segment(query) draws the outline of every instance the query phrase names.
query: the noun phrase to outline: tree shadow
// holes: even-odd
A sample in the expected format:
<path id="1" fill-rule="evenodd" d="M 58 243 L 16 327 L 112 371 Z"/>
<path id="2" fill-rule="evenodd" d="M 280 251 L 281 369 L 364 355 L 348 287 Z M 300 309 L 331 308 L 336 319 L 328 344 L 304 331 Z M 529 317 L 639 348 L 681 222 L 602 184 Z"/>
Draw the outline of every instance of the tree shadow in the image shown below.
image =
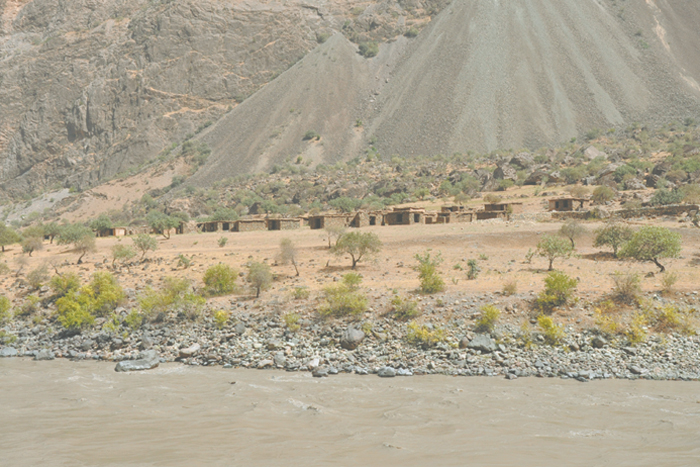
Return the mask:
<path id="1" fill-rule="evenodd" d="M 583 259 L 597 261 L 619 261 L 619 258 L 615 257 L 614 253 L 608 252 L 598 252 L 590 254 L 586 254 L 579 256 Z"/>

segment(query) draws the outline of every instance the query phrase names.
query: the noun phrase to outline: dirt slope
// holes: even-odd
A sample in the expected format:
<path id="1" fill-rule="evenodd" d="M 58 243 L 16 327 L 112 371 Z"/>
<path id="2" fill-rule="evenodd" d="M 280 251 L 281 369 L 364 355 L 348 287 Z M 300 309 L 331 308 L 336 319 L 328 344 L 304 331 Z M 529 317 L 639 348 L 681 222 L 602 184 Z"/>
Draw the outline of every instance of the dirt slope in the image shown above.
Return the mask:
<path id="1" fill-rule="evenodd" d="M 698 115 L 700 88 L 695 88 L 695 80 L 700 78 L 697 29 L 687 30 L 700 9 L 697 2 L 664 3 L 658 7 L 651 2 L 624 2 L 633 13 L 620 12 L 614 3 L 591 0 L 540 0 L 500 1 L 455 0 L 423 33 L 396 70 L 391 83 L 381 96 L 381 109 L 372 123 L 371 132 L 378 140 L 381 152 L 413 155 L 493 150 L 499 148 L 537 147 L 566 140 L 594 128 L 605 129 L 637 121 L 652 123 L 690 115 Z M 668 48 L 657 33 L 657 21 L 668 31 L 674 31 L 674 47 Z"/>

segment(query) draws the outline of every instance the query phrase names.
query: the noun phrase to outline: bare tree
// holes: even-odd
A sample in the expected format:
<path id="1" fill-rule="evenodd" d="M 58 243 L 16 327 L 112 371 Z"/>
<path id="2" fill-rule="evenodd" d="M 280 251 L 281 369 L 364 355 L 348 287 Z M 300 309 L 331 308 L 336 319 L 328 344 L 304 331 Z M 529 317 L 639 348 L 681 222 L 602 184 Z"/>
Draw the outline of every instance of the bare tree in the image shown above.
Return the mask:
<path id="1" fill-rule="evenodd" d="M 297 278 L 299 274 L 300 276 L 297 263 L 297 251 L 295 246 L 291 239 L 287 238 L 283 238 L 281 241 L 280 246 L 279 260 L 281 264 L 286 264 L 291 263 L 295 270 Z"/>

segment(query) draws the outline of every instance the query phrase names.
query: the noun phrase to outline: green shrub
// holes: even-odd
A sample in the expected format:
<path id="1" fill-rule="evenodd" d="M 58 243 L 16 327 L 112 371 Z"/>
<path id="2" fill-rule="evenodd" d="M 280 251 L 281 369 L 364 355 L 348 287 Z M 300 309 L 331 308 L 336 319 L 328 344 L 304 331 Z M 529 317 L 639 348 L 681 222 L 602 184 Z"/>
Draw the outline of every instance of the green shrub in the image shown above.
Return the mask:
<path id="1" fill-rule="evenodd" d="M 218 246 L 221 248 L 222 248 L 227 244 L 228 240 L 228 238 L 226 237 L 220 237 L 217 242 Z"/>
<path id="2" fill-rule="evenodd" d="M 677 274 L 672 272 L 667 272 L 662 275 L 661 282 L 663 292 L 668 294 L 672 292 L 675 285 L 679 279 Z"/>
<path id="3" fill-rule="evenodd" d="M 557 271 L 551 271 L 545 279 L 545 288 L 538 296 L 535 303 L 542 312 L 549 312 L 557 307 L 565 305 L 571 301 L 578 283 L 576 279 L 571 278 L 565 274 Z"/>
<path id="4" fill-rule="evenodd" d="M 169 277 L 164 279 L 164 286 L 159 292 L 149 288 L 138 298 L 140 307 L 145 317 L 150 321 L 156 321 L 163 320 L 167 313 L 171 312 L 188 319 L 194 320 L 199 317 L 206 302 L 204 298 L 195 293 L 189 280 Z"/>
<path id="5" fill-rule="evenodd" d="M 301 300 L 308 299 L 310 295 L 310 290 L 306 287 L 294 287 L 291 292 L 293 299 L 297 300 Z"/>
<path id="6" fill-rule="evenodd" d="M 290 331 L 294 332 L 298 331 L 301 327 L 299 323 L 301 317 L 296 313 L 290 312 L 283 315 L 283 320 L 287 329 Z"/>
<path id="7" fill-rule="evenodd" d="M 62 297 L 72 291 L 77 291 L 81 285 L 80 277 L 76 273 L 71 272 L 60 275 L 56 275 L 52 277 L 49 284 L 55 297 L 58 298 Z"/>
<path id="8" fill-rule="evenodd" d="M 41 301 L 39 297 L 35 295 L 29 295 L 24 302 L 15 312 L 15 317 L 26 317 L 30 316 L 34 314 L 38 311 L 38 306 Z"/>
<path id="9" fill-rule="evenodd" d="M 10 273 L 10 269 L 6 262 L 0 262 L 0 275 L 5 275 Z"/>
<path id="10" fill-rule="evenodd" d="M 683 194 L 680 190 L 676 190 L 670 191 L 664 188 L 661 188 L 656 190 L 649 202 L 651 206 L 658 206 L 665 205 L 678 204 L 682 202 L 684 198 Z"/>
<path id="11" fill-rule="evenodd" d="M 4 295 L 0 295 L 0 325 L 11 318 L 11 312 L 10 312 L 12 305 L 11 301 L 6 297 Z"/>
<path id="12" fill-rule="evenodd" d="M 635 273 L 624 273 L 615 271 L 612 275 L 612 277 L 614 284 L 612 295 L 615 300 L 621 303 L 637 303 L 638 300 L 641 293 L 641 277 Z"/>
<path id="13" fill-rule="evenodd" d="M 404 34 L 404 36 L 408 38 L 415 38 L 418 34 L 419 32 L 417 28 L 413 27 L 410 27 Z"/>
<path id="14" fill-rule="evenodd" d="M 475 331 L 483 333 L 490 333 L 494 330 L 495 326 L 499 319 L 501 314 L 499 310 L 495 306 L 491 304 L 492 305 L 486 305 L 481 308 L 481 314 L 480 318 L 476 321 Z"/>
<path id="15" fill-rule="evenodd" d="M 411 322 L 408 327 L 406 339 L 409 343 L 420 347 L 427 348 L 431 347 L 445 340 L 446 336 L 444 329 L 437 327 L 433 327 L 425 325 L 420 325 L 415 322 Z"/>
<path id="16" fill-rule="evenodd" d="M 318 140 L 320 139 L 320 135 L 314 130 L 308 130 L 303 136 L 302 140 L 306 141 L 313 140 Z"/>
<path id="17" fill-rule="evenodd" d="M 469 268 L 467 275 L 468 280 L 475 280 L 478 276 L 478 275 L 481 270 L 476 260 L 472 259 L 468 260 L 467 265 Z"/>
<path id="18" fill-rule="evenodd" d="M 237 270 L 225 264 L 219 263 L 219 264 L 209 267 L 205 272 L 203 279 L 206 293 L 211 296 L 230 294 L 237 290 L 237 286 L 236 282 L 239 274 Z"/>
<path id="19" fill-rule="evenodd" d="M 134 331 L 139 329 L 143 322 L 143 316 L 135 310 L 133 310 L 125 317 L 124 322 L 130 329 Z"/>
<path id="20" fill-rule="evenodd" d="M 373 41 L 365 42 L 359 45 L 359 54 L 366 58 L 371 58 L 376 56 L 379 52 L 379 47 L 378 43 Z"/>
<path id="21" fill-rule="evenodd" d="M 592 201 L 597 204 L 604 204 L 615 199 L 615 192 L 610 188 L 606 186 L 602 185 L 595 188 L 592 195 Z"/>
<path id="22" fill-rule="evenodd" d="M 445 283 L 440 274 L 437 268 L 442 262 L 441 252 L 438 252 L 433 258 L 428 250 L 422 255 L 417 253 L 415 257 L 419 264 L 415 268 L 419 273 L 420 291 L 425 294 L 432 294 L 444 291 L 445 289 Z"/>
<path id="23" fill-rule="evenodd" d="M 392 313 L 395 319 L 400 320 L 407 320 L 412 319 L 420 315 L 420 310 L 418 309 L 418 305 L 416 301 L 405 299 L 397 295 L 393 298 L 391 302 L 392 308 Z"/>
<path id="24" fill-rule="evenodd" d="M 543 315 L 538 316 L 538 324 L 540 329 L 547 344 L 553 346 L 559 345 L 563 339 L 564 339 L 565 335 L 561 327 L 555 324 L 554 323 L 551 317 Z"/>
<path id="25" fill-rule="evenodd" d="M 516 294 L 517 292 L 517 282 L 514 278 L 510 280 L 506 281 L 503 286 L 502 293 L 506 296 L 511 296 Z"/>
<path id="26" fill-rule="evenodd" d="M 643 312 L 649 325 L 653 326 L 656 331 L 668 333 L 671 332 L 677 332 L 684 335 L 695 335 L 696 332 L 692 325 L 690 314 L 693 310 L 684 310 L 673 304 L 660 307 L 645 306 Z"/>
<path id="27" fill-rule="evenodd" d="M 185 270 L 186 269 L 191 265 L 191 259 L 182 254 L 178 254 L 178 267 L 182 266 Z"/>
<path id="28" fill-rule="evenodd" d="M 647 336 L 646 328 L 647 322 L 645 315 L 642 313 L 637 313 L 633 315 L 630 325 L 625 333 L 631 345 L 637 345 L 642 343 L 646 340 Z"/>
<path id="29" fill-rule="evenodd" d="M 361 282 L 361 278 L 358 274 L 352 273 L 344 275 L 340 284 L 332 286 L 328 286 L 323 289 L 325 304 L 321 307 L 319 311 L 322 316 L 344 316 L 361 314 L 367 310 L 367 297 L 358 289 Z"/>
<path id="30" fill-rule="evenodd" d="M 37 290 L 41 288 L 49 279 L 49 275 L 46 266 L 40 266 L 30 271 L 27 275 L 27 282 L 29 286 L 32 290 Z"/>

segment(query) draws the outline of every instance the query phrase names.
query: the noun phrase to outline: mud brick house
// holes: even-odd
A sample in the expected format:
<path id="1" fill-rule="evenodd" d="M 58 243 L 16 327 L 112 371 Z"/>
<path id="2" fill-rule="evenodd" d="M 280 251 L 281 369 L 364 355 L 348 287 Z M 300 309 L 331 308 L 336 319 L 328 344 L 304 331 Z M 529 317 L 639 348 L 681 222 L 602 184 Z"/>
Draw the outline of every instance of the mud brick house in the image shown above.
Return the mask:
<path id="1" fill-rule="evenodd" d="M 301 228 L 301 222 L 302 222 L 300 218 L 266 218 L 267 224 L 267 230 L 293 230 Z"/>
<path id="2" fill-rule="evenodd" d="M 348 226 L 353 216 L 349 214 L 321 214 L 317 215 L 309 216 L 308 222 L 311 229 L 323 229 L 327 227 L 333 227 L 337 226 L 344 227 Z"/>
<path id="3" fill-rule="evenodd" d="M 556 198 L 549 200 L 549 211 L 579 211 L 586 210 L 590 202 L 588 199 L 580 198 Z"/>
<path id="4" fill-rule="evenodd" d="M 483 220 L 501 218 L 508 218 L 510 215 L 523 212 L 523 203 L 492 203 L 484 205 L 484 211 L 476 211 L 476 220 Z"/>
<path id="5" fill-rule="evenodd" d="M 263 218 L 257 219 L 241 219 L 235 222 L 233 230 L 237 232 L 259 231 L 268 230 L 267 220 Z"/>
<path id="6" fill-rule="evenodd" d="M 394 210 L 384 214 L 384 223 L 387 225 L 401 225 L 424 224 L 426 214 L 423 208 L 408 207 L 404 208 L 394 208 Z"/>
<path id="7" fill-rule="evenodd" d="M 436 223 L 445 223 L 472 222 L 474 219 L 474 212 L 469 209 L 465 206 L 454 205 L 452 206 L 443 206 L 440 213 L 437 213 L 437 219 Z"/>

